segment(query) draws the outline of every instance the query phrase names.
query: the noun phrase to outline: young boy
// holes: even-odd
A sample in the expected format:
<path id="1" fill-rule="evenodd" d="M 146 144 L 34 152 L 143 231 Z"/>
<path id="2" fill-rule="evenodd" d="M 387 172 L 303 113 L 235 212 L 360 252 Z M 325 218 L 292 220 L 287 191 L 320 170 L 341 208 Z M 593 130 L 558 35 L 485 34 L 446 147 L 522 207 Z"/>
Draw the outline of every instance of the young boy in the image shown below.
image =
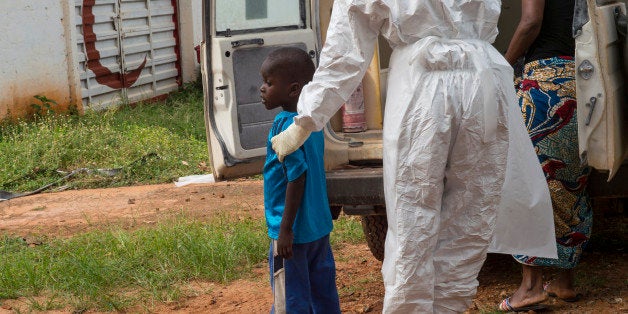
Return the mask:
<path id="1" fill-rule="evenodd" d="M 264 179 L 264 200 L 266 221 L 271 242 L 269 254 L 269 261 L 274 302 L 271 312 L 284 313 L 340 313 L 339 302 L 335 279 L 335 264 L 329 241 L 329 235 L 333 226 L 327 195 L 323 158 L 323 150 L 324 141 L 322 132 L 313 132 L 299 149 L 280 160 L 271 147 L 270 139 L 284 130 L 293 123 L 293 117 L 297 115 L 296 108 L 302 87 L 312 79 L 315 67 L 307 53 L 297 48 L 281 48 L 270 53 L 263 63 L 260 72 L 264 81 L 260 89 L 262 101 L 268 111 L 280 107 L 284 109 L 276 116 L 267 141 L 267 156 L 263 171 Z"/>

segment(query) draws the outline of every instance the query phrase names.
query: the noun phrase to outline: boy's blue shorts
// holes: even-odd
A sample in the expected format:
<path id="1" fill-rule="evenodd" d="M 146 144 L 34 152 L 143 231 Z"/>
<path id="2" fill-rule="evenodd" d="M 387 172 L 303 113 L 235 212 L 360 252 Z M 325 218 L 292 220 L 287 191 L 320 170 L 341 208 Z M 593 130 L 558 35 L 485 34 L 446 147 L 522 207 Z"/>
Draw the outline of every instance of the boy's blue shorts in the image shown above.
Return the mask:
<path id="1" fill-rule="evenodd" d="M 270 280 L 273 291 L 274 303 L 270 313 L 275 313 L 275 309 L 285 308 L 287 313 L 340 313 L 339 299 L 336 284 L 336 273 L 334 259 L 329 240 L 329 234 L 320 239 L 312 242 L 300 244 L 293 244 L 293 257 L 289 259 L 284 259 L 273 254 L 276 240 L 271 240 L 269 255 Z M 286 285 L 283 292 L 274 289 L 280 289 L 282 279 Z"/>

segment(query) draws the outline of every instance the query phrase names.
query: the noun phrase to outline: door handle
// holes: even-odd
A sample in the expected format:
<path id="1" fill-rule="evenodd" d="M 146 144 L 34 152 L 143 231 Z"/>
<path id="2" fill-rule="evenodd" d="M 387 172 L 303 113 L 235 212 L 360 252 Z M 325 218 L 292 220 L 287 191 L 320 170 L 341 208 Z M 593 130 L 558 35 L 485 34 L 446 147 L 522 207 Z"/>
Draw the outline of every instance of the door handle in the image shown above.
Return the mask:
<path id="1" fill-rule="evenodd" d="M 247 45 L 264 45 L 264 39 L 262 38 L 254 38 L 252 39 L 240 40 L 236 41 L 232 41 L 231 44 L 232 48 L 234 48 Z"/>

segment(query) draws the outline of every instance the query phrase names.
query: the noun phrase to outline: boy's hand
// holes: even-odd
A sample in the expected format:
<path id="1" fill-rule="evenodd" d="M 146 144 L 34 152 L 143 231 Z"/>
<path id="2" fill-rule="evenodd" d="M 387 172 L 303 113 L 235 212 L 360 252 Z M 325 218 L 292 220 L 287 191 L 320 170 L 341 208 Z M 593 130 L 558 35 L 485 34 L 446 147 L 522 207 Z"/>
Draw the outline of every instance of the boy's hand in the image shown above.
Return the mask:
<path id="1" fill-rule="evenodd" d="M 309 136 L 311 132 L 293 123 L 285 130 L 272 138 L 271 139 L 272 147 L 277 155 L 280 162 L 282 162 L 285 156 L 286 156 L 297 150 L 298 148 L 302 146 Z"/>
<path id="2" fill-rule="evenodd" d="M 281 228 L 277 243 L 277 254 L 285 259 L 290 259 L 293 254 L 292 248 L 293 240 L 293 234 L 292 229 L 285 228 Z"/>

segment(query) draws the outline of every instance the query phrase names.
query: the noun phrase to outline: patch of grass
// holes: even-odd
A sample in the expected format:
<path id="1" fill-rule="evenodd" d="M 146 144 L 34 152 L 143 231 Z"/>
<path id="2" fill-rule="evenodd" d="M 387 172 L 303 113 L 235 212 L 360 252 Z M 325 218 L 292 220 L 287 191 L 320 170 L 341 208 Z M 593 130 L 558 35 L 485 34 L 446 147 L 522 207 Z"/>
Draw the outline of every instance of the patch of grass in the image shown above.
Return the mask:
<path id="1" fill-rule="evenodd" d="M 152 301 L 167 302 L 175 301 L 187 295 L 184 287 L 190 280 L 203 280 L 224 283 L 246 276 L 252 268 L 265 261 L 268 243 L 264 221 L 256 218 L 235 219 L 224 215 L 219 215 L 206 225 L 184 217 L 180 217 L 149 227 L 128 231 L 117 228 L 89 232 L 66 239 L 44 239 L 42 245 L 28 247 L 23 239 L 5 235 L 0 237 L 0 291 L 0 300 L 24 297 L 29 311 L 42 311 L 58 309 L 71 306 L 73 311 L 82 311 L 94 309 L 120 311 L 138 304 L 149 305 Z M 363 241 L 359 217 L 341 216 L 335 223 L 335 228 L 331 237 L 335 246 L 345 243 L 359 243 Z"/>
<path id="2" fill-rule="evenodd" d="M 330 237 L 331 245 L 336 246 L 347 243 L 351 244 L 355 244 L 364 243 L 364 236 L 360 218 L 360 216 L 355 216 L 341 215 L 338 219 L 334 221 L 334 229 Z"/>
<path id="3" fill-rule="evenodd" d="M 184 86 L 181 91 L 172 94 L 164 101 L 132 105 L 128 105 L 102 112 L 87 111 L 83 116 L 74 115 L 46 114 L 31 120 L 22 120 L 15 122 L 3 121 L 0 130 L 0 184 L 0 189 L 18 192 L 31 191 L 60 179 L 74 169 L 121 168 L 112 177 L 97 171 L 86 171 L 69 178 L 72 188 L 93 188 L 170 182 L 181 176 L 204 173 L 204 165 L 209 164 L 204 122 L 202 88 L 197 84 Z"/>
<path id="4" fill-rule="evenodd" d="M 67 239 L 53 239 L 42 245 L 28 248 L 21 239 L 7 236 L 0 236 L 0 299 L 12 299 L 24 297 L 29 301 L 30 310 L 59 308 L 59 304 L 70 304 L 75 312 L 90 309 L 109 310 L 121 310 L 138 303 L 149 303 L 154 300 L 165 302 L 176 300 L 184 296 L 180 286 L 190 280 L 196 279 L 225 283 L 245 275 L 253 266 L 266 258 L 267 246 L 264 223 L 258 219 L 249 218 L 236 220 L 221 216 L 206 225 L 181 218 L 133 231 L 115 230 L 94 231 Z"/>

